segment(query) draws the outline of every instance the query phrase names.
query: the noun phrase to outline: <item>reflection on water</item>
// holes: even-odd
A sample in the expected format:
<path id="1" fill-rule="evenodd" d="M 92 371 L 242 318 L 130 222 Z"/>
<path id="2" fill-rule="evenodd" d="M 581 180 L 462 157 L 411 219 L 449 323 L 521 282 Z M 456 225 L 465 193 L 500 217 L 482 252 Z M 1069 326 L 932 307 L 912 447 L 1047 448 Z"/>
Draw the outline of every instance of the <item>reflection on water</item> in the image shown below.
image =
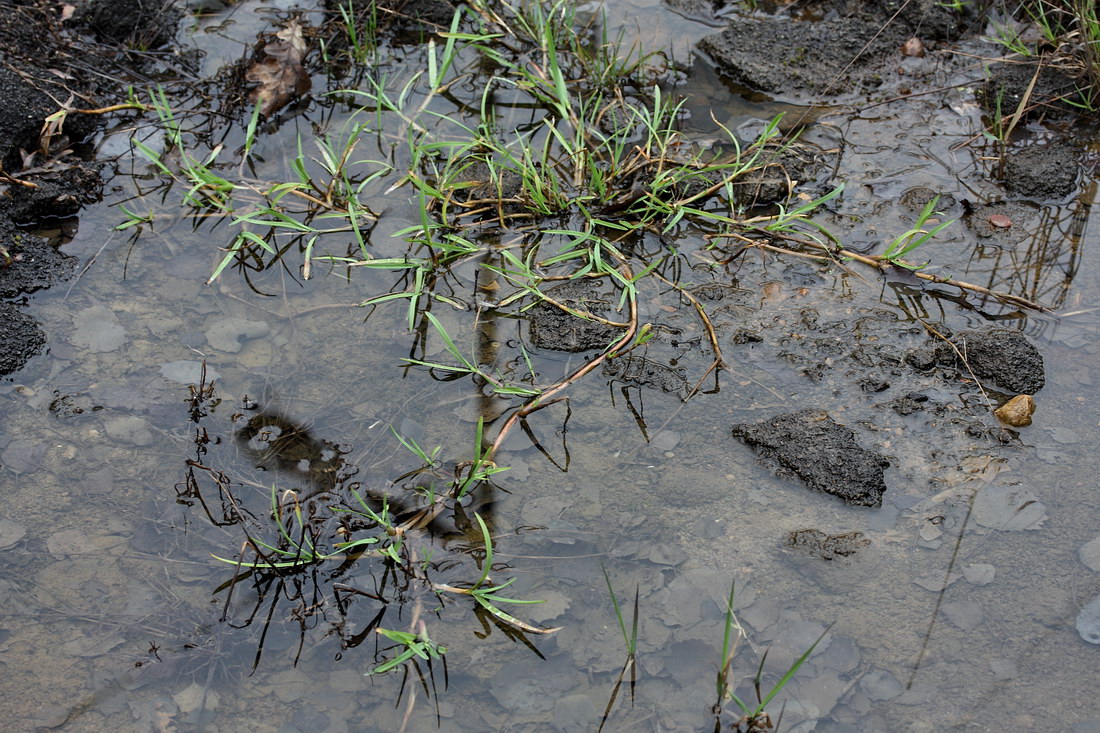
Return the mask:
<path id="1" fill-rule="evenodd" d="M 400 357 L 437 362 L 445 350 L 428 330 L 404 332 L 405 302 L 384 303 L 368 316 L 346 305 L 410 283 L 395 276 L 335 269 L 304 280 L 296 266 L 238 271 L 207 287 L 225 225 L 176 217 L 172 195 L 135 176 L 114 182 L 167 215 L 130 242 L 106 234 L 119 216 L 107 206 L 88 211 L 67 253 L 96 262 L 69 291 L 41 293 L 32 305 L 50 340 L 50 351 L 2 386 L 3 617 L 0 644 L 10 665 L 0 715 L 10 729 L 115 730 L 594 730 L 606 707 L 627 651 L 606 583 L 630 618 L 631 588 L 638 588 L 637 686 L 614 699 L 607 730 L 711 730 L 730 582 L 736 580 L 734 608 L 747 637 L 733 658 L 734 690 L 754 700 L 752 677 L 761 661 L 768 686 L 819 638 L 813 653 L 769 710 L 784 709 L 783 730 L 1027 730 L 1100 718 L 1092 690 L 1097 649 L 1078 638 L 1073 617 L 1100 587 L 1075 554 L 1095 533 L 1096 413 L 1090 401 L 1099 285 L 1086 264 L 1098 242 L 1091 218 L 1095 180 L 1067 205 L 977 211 L 1012 219 L 1011 235 L 958 223 L 926 250 L 934 270 L 1033 299 L 1061 315 L 1031 315 L 957 289 L 760 254 L 722 265 L 697 232 L 681 231 L 664 275 L 686 284 L 711 315 L 728 368 L 712 374 L 704 324 L 681 293 L 649 281 L 638 299 L 657 336 L 634 356 L 678 376 L 686 389 L 655 390 L 651 370 L 598 372 L 570 387 L 568 401 L 531 413 L 493 456 L 504 471 L 444 512 L 435 500 L 467 477 L 481 417 L 491 430 L 516 404 L 471 378 L 401 365 Z M 944 160 L 972 121 L 930 100 L 916 111 L 942 132 L 903 152 L 892 119 L 853 122 L 837 176 L 853 183 L 831 224 L 876 251 L 913 220 L 893 199 L 917 184 L 966 197 Z M 730 437 L 730 426 L 810 406 L 823 408 L 891 462 L 883 508 L 853 509 L 780 477 Z M 959 329 L 997 321 L 1026 331 L 1043 351 L 1048 377 L 1032 427 L 1018 433 L 999 429 L 967 373 L 914 373 L 902 358 L 928 338 L 918 319 Z M 533 348 L 521 320 L 433 310 L 490 373 L 536 374 L 541 384 L 583 365 L 583 356 Z M 483 264 L 503 262 L 492 253 L 427 286 L 475 308 L 504 286 Z M 502 606 L 524 625 L 562 628 L 550 636 L 527 631 L 463 594 L 487 569 L 505 597 L 543 603 Z M 387 674 L 365 675 L 408 648 L 378 630 L 427 632 L 447 661 L 419 657 Z M 382 256 L 405 256 L 402 241 L 385 236 L 412 221 L 400 192 L 375 207 L 385 212 L 371 240 Z M 860 537 L 850 552 L 810 552 L 791 536 Z M 303 120 L 268 133 L 268 156 L 310 128 Z M 728 702 L 720 717 L 726 728 L 739 717 Z M 426 465 L 394 433 L 429 456 Z M 731 105 L 718 120 L 747 113 Z M 317 112 L 334 125 L 341 111 Z"/>

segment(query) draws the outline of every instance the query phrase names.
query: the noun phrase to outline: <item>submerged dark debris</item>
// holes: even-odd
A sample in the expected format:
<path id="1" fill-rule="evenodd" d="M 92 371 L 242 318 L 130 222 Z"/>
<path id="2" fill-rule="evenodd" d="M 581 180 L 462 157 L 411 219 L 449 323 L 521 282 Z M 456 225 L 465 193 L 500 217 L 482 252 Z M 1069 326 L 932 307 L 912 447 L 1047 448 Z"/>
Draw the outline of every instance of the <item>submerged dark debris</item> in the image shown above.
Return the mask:
<path id="1" fill-rule="evenodd" d="M 835 422 L 825 411 L 814 409 L 806 409 L 797 412 L 782 414 L 756 424 L 736 424 L 731 433 L 751 447 L 762 457 L 779 465 L 779 475 L 800 478 L 810 488 L 836 496 L 850 505 L 880 507 L 885 490 L 884 469 L 890 465 L 884 457 L 859 445 L 852 430 Z"/>

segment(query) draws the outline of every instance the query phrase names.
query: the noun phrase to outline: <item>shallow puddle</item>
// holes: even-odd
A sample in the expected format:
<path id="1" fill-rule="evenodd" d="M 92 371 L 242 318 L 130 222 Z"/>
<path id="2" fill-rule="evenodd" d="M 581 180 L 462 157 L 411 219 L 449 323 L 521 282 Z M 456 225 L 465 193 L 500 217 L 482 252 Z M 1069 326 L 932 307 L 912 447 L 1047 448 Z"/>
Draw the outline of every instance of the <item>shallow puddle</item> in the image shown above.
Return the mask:
<path id="1" fill-rule="evenodd" d="M 429 44 L 384 42 L 371 73 L 313 74 L 309 101 L 273 114 L 249 141 L 249 104 L 215 116 L 195 87 L 165 79 L 168 105 L 193 151 L 182 155 L 152 110 L 111 127 L 98 142 L 102 156 L 117 156 L 103 203 L 87 208 L 61 251 L 79 259 L 78 276 L 31 298 L 50 350 L 1 383 L 0 465 L 4 681 L 0 717 L 13 730 L 477 731 L 713 730 L 731 584 L 735 626 L 742 630 L 726 680 L 741 699 L 754 702 L 753 677 L 762 666 L 764 695 L 812 648 L 767 709 L 783 731 L 1030 730 L 1100 725 L 1095 673 L 1100 648 L 1078 635 L 1078 612 L 1099 593 L 1097 413 L 1091 397 L 1099 331 L 1095 170 L 1082 165 L 1072 195 L 1039 204 L 1006 194 L 992 177 L 975 93 L 981 65 L 958 54 L 897 61 L 916 86 L 951 90 L 897 101 L 851 96 L 812 116 L 792 150 L 807 166 L 786 211 L 845 187 L 813 214 L 852 253 L 877 254 L 913 225 L 934 193 L 938 220 L 959 219 L 909 257 L 923 271 L 1036 301 L 1042 313 L 893 268 L 885 272 L 782 242 L 738 251 L 710 220 L 651 227 L 607 261 L 662 264 L 633 283 L 638 325 L 649 324 L 652 339 L 570 381 L 601 349 L 562 350 L 520 283 L 513 258 L 540 242 L 543 260 L 576 246 L 577 209 L 533 223 L 493 208 L 473 227 L 457 215 L 478 205 L 472 186 L 456 186 L 449 199 L 455 234 L 474 244 L 437 269 L 415 263 L 451 255 L 409 244 L 407 231 L 424 226 L 419 195 L 445 177 L 447 160 L 490 101 L 505 134 L 515 128 L 542 144 L 545 111 L 460 39 L 453 69 L 440 71 L 445 36 Z M 717 28 L 644 0 L 608 9 L 606 36 L 669 53 L 684 69 L 660 76 L 666 95 L 685 94 L 685 139 L 723 151 L 723 127 L 741 133 L 746 148 L 776 113 L 804 114 L 786 101 L 742 96 L 691 48 Z M 849 505 L 759 457 L 730 430 L 809 408 L 821 410 L 887 463 L 881 507 Z M 1030 426 L 1005 430 L 990 411 L 1014 393 L 947 361 L 919 371 L 907 356 L 945 342 L 933 335 L 996 328 L 1022 331 L 1041 353 L 1046 376 Z M 181 22 L 183 45 L 203 50 L 202 78 L 242 58 L 264 33 L 286 32 L 290 15 L 309 30 L 331 17 L 310 3 L 243 2 Z M 356 134 L 359 142 L 344 161 L 362 209 L 353 226 L 338 204 L 299 214 L 339 185 L 274 198 L 312 231 L 285 228 L 245 257 L 225 257 L 239 230 L 267 237 L 273 184 L 293 179 L 300 145 L 313 175 Z M 629 316 L 621 269 L 580 294 L 529 281 L 562 304 L 603 318 L 602 344 L 619 337 Z M 214 171 L 235 183 L 232 214 L 187 205 L 186 154 L 202 158 L 221 145 Z M 394 97 L 419 72 L 400 113 L 353 110 L 375 79 Z M 547 404 L 510 424 L 535 386 L 563 385 Z M 410 182 L 410 135 L 438 143 L 413 173 L 438 172 Z M 469 590 L 507 583 L 495 600 L 480 606 Z M 720 726 L 728 731 L 743 714 L 725 697 Z M 370 535 L 384 506 L 400 529 Z M 442 93 L 424 91 L 436 73 L 458 78 Z M 383 670 L 407 648 L 401 633 L 423 654 Z M 361 557 L 338 543 L 375 537 Z M 530 52 L 523 59 L 539 72 L 557 62 Z M 275 571 L 244 543 L 266 542 Z M 328 36 L 306 30 L 309 55 Z M 495 466 L 508 469 L 479 482 L 467 477 Z M 470 484 L 471 493 L 445 503 L 445 492 Z M 122 205 L 143 220 L 124 230 Z M 626 654 L 636 608 L 636 657 Z M 574 273 L 562 259 L 543 273 Z M 353 265 L 368 255 L 387 266 Z"/>

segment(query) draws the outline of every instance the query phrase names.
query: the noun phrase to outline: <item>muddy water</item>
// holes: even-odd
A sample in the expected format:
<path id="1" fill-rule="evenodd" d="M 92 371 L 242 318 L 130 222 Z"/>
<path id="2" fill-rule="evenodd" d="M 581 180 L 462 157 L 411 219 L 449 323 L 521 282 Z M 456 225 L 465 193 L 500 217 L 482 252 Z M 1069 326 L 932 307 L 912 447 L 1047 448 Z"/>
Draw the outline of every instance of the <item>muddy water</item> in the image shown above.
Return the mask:
<path id="1" fill-rule="evenodd" d="M 676 395 L 594 374 L 569 389 L 570 403 L 540 411 L 503 446 L 496 492 L 475 506 L 494 526 L 497 582 L 516 577 L 508 596 L 545 602 L 507 610 L 560 632 L 524 638 L 482 621 L 462 599 L 410 596 L 387 609 L 384 627 L 405 629 L 418 603 L 435 640 L 448 646 L 446 687 L 440 665 L 425 687 L 398 674 L 363 676 L 386 655 L 375 634 L 360 635 L 377 609 L 364 600 L 339 613 L 330 589 L 335 582 L 370 591 L 386 581 L 380 568 L 361 563 L 336 575 L 308 575 L 284 586 L 222 588 L 234 569 L 210 556 L 234 557 L 244 537 L 216 492 L 219 473 L 231 482 L 245 512 L 262 518 L 272 484 L 323 491 L 340 471 L 383 487 L 418 464 L 392 437 L 390 426 L 453 463 L 468 458 L 478 415 L 501 411 L 467 380 L 441 381 L 399 359 L 440 353 L 439 342 L 419 353 L 404 326 L 405 303 L 388 303 L 370 313 L 349 305 L 394 286 L 394 276 L 315 265 L 314 279 L 302 281 L 296 260 L 245 276 L 232 269 L 207 286 L 227 235 L 224 224 L 189 219 L 147 161 L 122 154 L 105 204 L 86 211 L 65 251 L 90 264 L 77 281 L 36 296 L 32 307 L 50 339 L 50 351 L 2 385 L 3 649 L 7 667 L 0 716 L 12 730 L 397 730 L 408 714 L 408 730 L 595 730 L 626 655 L 601 568 L 605 568 L 628 616 L 636 587 L 640 612 L 636 698 L 621 690 L 607 727 L 614 730 L 710 730 L 728 587 L 736 581 L 735 610 L 748 635 L 733 664 L 743 698 L 764 649 L 771 683 L 827 629 L 810 660 L 769 709 L 785 708 L 784 731 L 1027 730 L 1100 721 L 1094 690 L 1098 647 L 1082 641 L 1073 626 L 1078 610 L 1100 591 L 1100 578 L 1078 559 L 1078 549 L 1097 536 L 1097 413 L 1091 401 L 1100 284 L 1090 266 L 1100 243 L 1091 215 L 1098 191 L 1085 177 L 1075 197 L 1011 212 L 1019 238 L 1008 244 L 958 223 L 921 251 L 932 271 L 1034 298 L 1054 312 L 1036 315 L 870 271 L 754 252 L 716 269 L 698 230 L 677 231 L 681 280 L 702 286 L 729 367 L 686 404 Z M 835 177 L 847 190 L 826 220 L 852 249 L 876 251 L 916 216 L 905 195 L 923 187 L 954 197 L 950 217 L 997 196 L 979 149 L 961 145 L 981 129 L 971 89 L 825 117 L 805 138 L 825 151 L 842 146 Z M 824 409 L 891 461 L 882 508 L 851 507 L 776 474 L 730 436 L 729 426 L 807 407 Z M 1043 353 L 1047 376 L 1032 426 L 1004 439 L 981 396 L 963 379 L 914 372 L 899 358 L 927 338 L 919 320 L 956 330 L 997 323 L 1024 331 Z M 664 287 L 642 286 L 641 317 L 671 333 L 651 349 L 693 384 L 704 377 L 710 359 L 695 312 Z M 244 3 L 185 28 L 209 71 L 238 57 L 277 4 Z M 739 99 L 700 67 L 685 75 L 693 133 L 713 135 L 708 113 L 738 126 L 769 116 L 773 107 Z M 346 111 L 318 105 L 259 139 L 257 178 L 279 175 L 298 134 L 341 127 Z M 613 25 L 669 28 L 669 37 L 645 40 L 685 58 L 691 41 L 714 30 L 650 4 L 614 7 Z M 417 220 L 404 192 L 384 194 L 388 181 L 365 192 L 382 217 L 371 241 L 380 257 L 404 254 L 404 244 L 387 236 Z M 440 559 L 443 582 L 477 579 L 466 538 L 455 532 L 416 537 L 417 553 Z M 871 544 L 831 561 L 786 543 L 790 532 L 812 528 L 833 536 L 859 531 Z M 249 425 L 294 425 L 290 448 L 273 457 L 250 443 Z M 493 350 L 527 336 L 521 321 L 504 319 L 479 326 Z M 151 227 L 117 233 L 120 200 L 159 215 Z M 579 356 L 534 351 L 535 370 L 552 378 L 579 363 Z M 466 344 L 476 344 L 466 313 L 433 311 Z M 448 285 L 464 297 L 474 291 L 475 267 L 463 265 Z M 903 415 L 889 405 L 912 392 L 927 396 L 927 408 Z M 947 64 L 927 71 L 945 87 L 974 69 Z M 128 151 L 131 127 L 104 136 L 104 152 Z M 234 128 L 225 147 L 243 142 Z"/>

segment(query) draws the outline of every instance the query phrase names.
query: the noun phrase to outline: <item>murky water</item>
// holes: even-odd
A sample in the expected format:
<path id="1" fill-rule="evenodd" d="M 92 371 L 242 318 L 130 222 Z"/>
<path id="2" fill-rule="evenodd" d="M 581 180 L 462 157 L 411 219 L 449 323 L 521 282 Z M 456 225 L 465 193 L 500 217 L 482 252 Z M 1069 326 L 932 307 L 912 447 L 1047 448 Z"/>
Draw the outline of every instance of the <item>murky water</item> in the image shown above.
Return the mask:
<path id="1" fill-rule="evenodd" d="M 637 687 L 620 689 L 606 726 L 610 730 L 711 730 L 729 584 L 736 582 L 735 609 L 749 636 L 732 663 L 742 698 L 766 648 L 765 691 L 827 630 L 808 662 L 768 708 L 787 731 L 1034 730 L 1100 720 L 1095 671 L 1100 649 L 1077 636 L 1073 618 L 1100 589 L 1100 578 L 1078 559 L 1078 548 L 1096 537 L 1100 504 L 1092 369 L 1097 368 L 1096 180 L 1065 204 L 1018 213 L 1017 242 L 982 239 L 960 221 L 921 251 L 933 271 L 1032 298 L 1054 311 L 1038 316 L 910 279 L 755 251 L 717 267 L 701 231 L 685 226 L 672 233 L 678 253 L 666 275 L 694 285 L 713 321 L 728 369 L 713 375 L 703 324 L 679 293 L 657 282 L 639 286 L 640 319 L 663 329 L 649 352 L 701 390 L 692 399 L 592 373 L 510 435 L 495 458 L 504 471 L 459 514 L 407 538 L 410 550 L 443 585 L 477 580 L 480 545 L 473 512 L 488 519 L 494 538 L 493 582 L 516 578 L 503 595 L 544 603 L 506 607 L 523 622 L 561 629 L 544 637 L 497 622 L 466 597 L 431 593 L 373 561 L 323 563 L 305 572 L 227 587 L 236 569 L 211 557 L 236 558 L 245 539 L 238 518 L 277 541 L 270 514 L 272 486 L 322 496 L 353 483 L 414 501 L 405 474 L 421 465 L 390 430 L 433 449 L 447 470 L 471 456 L 479 415 L 494 419 L 520 402 L 488 397 L 475 382 L 404 364 L 402 358 L 438 360 L 445 346 L 429 329 L 407 332 L 405 299 L 355 309 L 367 297 L 409 287 L 397 274 L 314 261 L 312 279 L 302 279 L 296 249 L 266 271 L 231 268 L 206 285 L 232 235 L 225 220 L 193 218 L 154 167 L 130 151 L 130 136 L 164 145 L 152 121 L 107 132 L 100 149 L 119 156 L 105 203 L 86 210 L 65 252 L 82 260 L 81 277 L 34 297 L 31 309 L 49 337 L 50 351 L 0 386 L 5 608 L 0 643 L 7 666 L 0 711 L 8 729 L 329 731 L 416 730 L 596 730 L 627 654 L 604 577 L 605 568 L 629 623 L 638 591 Z M 971 139 L 982 125 L 966 88 L 848 114 L 810 128 L 804 138 L 838 166 L 832 180 L 848 182 L 827 222 L 854 251 L 877 251 L 916 218 L 904 195 L 923 186 L 955 199 L 945 214 L 955 217 L 995 196 Z M 807 407 L 823 408 L 890 460 L 883 508 L 852 507 L 777 476 L 731 436 L 729 426 Z M 979 394 L 969 384 L 911 371 L 899 357 L 927 339 L 920 320 L 956 330 L 995 322 L 1025 331 L 1044 354 L 1047 376 L 1033 425 L 1004 442 Z M 436 302 L 431 310 L 462 346 L 503 371 L 525 372 L 516 344 L 525 342 L 540 382 L 554 381 L 583 363 L 582 356 L 534 348 L 522 318 L 484 318 Z M 191 42 L 206 51 L 204 74 L 230 62 L 296 3 L 244 3 L 185 26 Z M 319 76 L 312 106 L 258 137 L 250 180 L 279 180 L 300 137 L 342 129 L 350 111 L 321 97 Z M 774 108 L 734 97 L 710 71 L 686 73 L 690 130 L 704 138 L 718 130 L 707 118 L 741 127 Z M 608 21 L 632 38 L 639 27 L 668 29 L 644 40 L 686 61 L 692 41 L 714 30 L 642 2 L 615 4 Z M 374 257 L 404 257 L 407 245 L 390 234 L 419 222 L 408 186 L 389 192 L 393 174 L 368 185 L 363 197 L 381 216 L 369 239 Z M 446 661 L 373 676 L 365 674 L 395 652 L 372 628 L 406 629 L 420 619 L 447 650 Z M 872 542 L 852 557 L 825 560 L 787 545 L 788 533 L 808 527 L 833 535 L 859 531 Z M 475 261 L 464 261 L 436 290 L 468 305 L 493 287 Z M 156 215 L 152 223 L 118 233 L 119 204 Z M 398 48 L 393 74 L 425 66 L 423 46 Z M 939 407 L 902 415 L 891 403 L 917 391 Z M 327 254 L 356 254 L 352 234 L 325 237 Z M 947 64 L 930 72 L 947 87 L 968 69 Z M 382 136 L 356 152 L 383 158 L 391 144 Z M 244 144 L 240 125 L 224 137 L 226 151 Z M 302 22 L 321 22 L 311 6 Z"/>

